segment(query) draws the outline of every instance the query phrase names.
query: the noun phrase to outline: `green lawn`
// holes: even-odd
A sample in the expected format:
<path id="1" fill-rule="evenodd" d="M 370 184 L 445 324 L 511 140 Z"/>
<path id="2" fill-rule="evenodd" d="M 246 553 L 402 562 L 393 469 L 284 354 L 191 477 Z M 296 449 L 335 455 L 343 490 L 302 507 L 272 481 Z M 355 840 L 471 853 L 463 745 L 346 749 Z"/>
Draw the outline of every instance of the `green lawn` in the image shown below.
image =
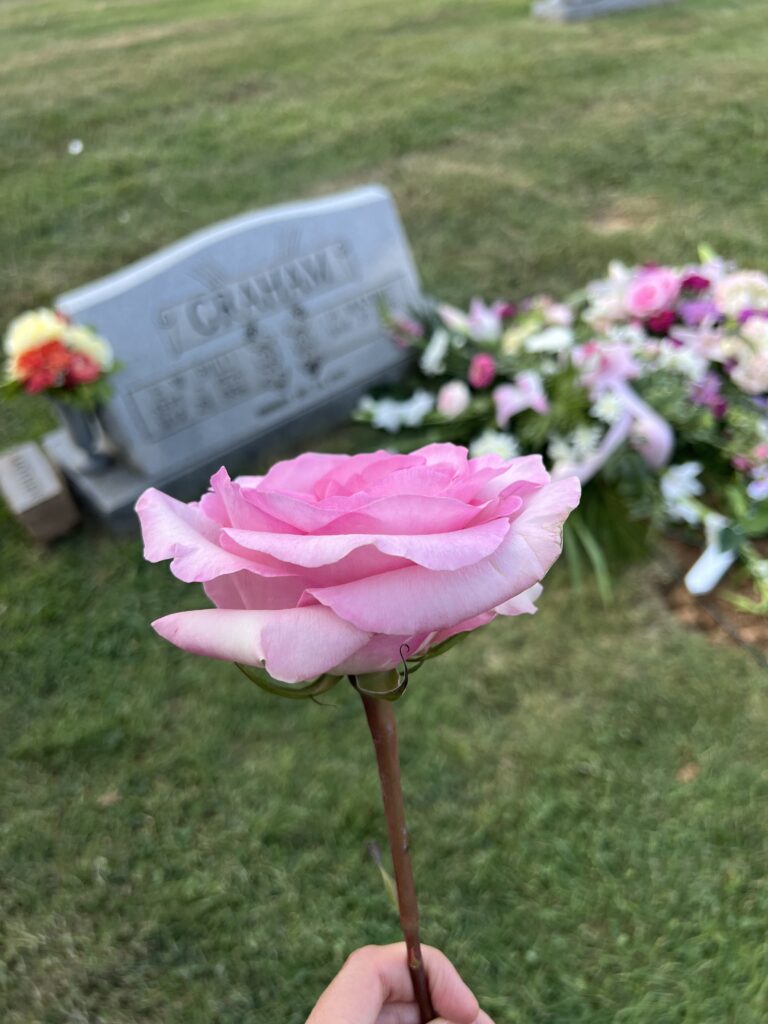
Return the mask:
<path id="1" fill-rule="evenodd" d="M 558 27 L 529 20 L 526 0 L 47 0 L 0 0 L 0 317 L 4 319 L 216 219 L 261 205 L 378 179 L 395 191 L 427 287 L 452 298 L 575 287 L 610 258 L 684 260 L 702 239 L 742 262 L 768 266 L 765 172 L 768 149 L 768 28 L 764 0 L 694 0 L 586 25 Z M 144 565 L 138 543 L 83 532 L 45 552 L 32 547 L 3 511 L 0 592 L 3 664 L 0 682 L 0 1021 L 18 1024 L 301 1024 L 324 982 L 356 944 L 396 939 L 397 925 L 364 844 L 383 835 L 373 761 L 357 696 L 341 685 L 319 706 L 270 699 L 227 666 L 188 657 L 154 638 L 148 620 L 201 599 L 158 566 Z M 499 1024 L 762 1024 L 768 1017 L 768 700 L 765 673 L 741 650 L 716 648 L 668 618 L 649 571 L 625 579 L 608 611 L 589 593 L 574 601 L 561 574 L 547 588 L 538 617 L 497 625 L 417 675 L 398 711 L 425 938 L 451 954 Z M 42 400 L 0 408 L 3 444 L 43 432 L 51 420 Z M 72 138 L 85 142 L 82 156 L 66 154 Z"/>

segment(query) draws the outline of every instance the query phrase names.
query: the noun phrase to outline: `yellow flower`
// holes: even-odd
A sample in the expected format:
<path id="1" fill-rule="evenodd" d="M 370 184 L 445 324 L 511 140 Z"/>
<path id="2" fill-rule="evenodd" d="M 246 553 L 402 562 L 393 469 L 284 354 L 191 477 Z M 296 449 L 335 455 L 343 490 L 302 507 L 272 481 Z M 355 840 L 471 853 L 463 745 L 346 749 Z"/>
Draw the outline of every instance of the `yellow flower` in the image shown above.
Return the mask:
<path id="1" fill-rule="evenodd" d="M 113 361 L 113 352 L 108 342 L 88 327 L 77 324 L 66 324 L 62 333 L 62 339 L 68 347 L 83 354 L 93 360 L 104 370 L 111 368 Z"/>
<path id="2" fill-rule="evenodd" d="M 14 360 L 31 349 L 52 340 L 61 339 L 65 324 L 52 310 L 42 308 L 22 314 L 13 320 L 9 326 L 6 335 L 4 345 L 6 354 Z"/>
<path id="3" fill-rule="evenodd" d="M 503 335 L 501 343 L 502 352 L 507 355 L 513 355 L 518 352 L 526 340 L 532 335 L 538 331 L 541 323 L 540 319 L 536 317 L 530 317 L 519 324 L 508 328 Z"/>

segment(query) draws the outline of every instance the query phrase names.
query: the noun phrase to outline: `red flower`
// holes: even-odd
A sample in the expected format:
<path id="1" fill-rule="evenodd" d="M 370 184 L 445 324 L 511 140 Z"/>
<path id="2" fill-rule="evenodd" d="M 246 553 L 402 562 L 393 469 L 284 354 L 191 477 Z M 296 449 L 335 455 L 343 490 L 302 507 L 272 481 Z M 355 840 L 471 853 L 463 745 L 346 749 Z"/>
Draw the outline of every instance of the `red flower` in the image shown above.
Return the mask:
<path id="1" fill-rule="evenodd" d="M 58 340 L 52 340 L 22 354 L 17 361 L 18 374 L 24 382 L 24 389 L 31 394 L 64 384 L 70 365 L 72 353 Z"/>
<path id="2" fill-rule="evenodd" d="M 78 385 L 92 382 L 98 379 L 101 374 L 101 367 L 94 360 L 82 353 L 72 351 L 65 384 L 66 387 L 73 387 Z"/>
<path id="3" fill-rule="evenodd" d="M 710 280 L 702 275 L 695 273 L 691 273 L 682 280 L 681 287 L 682 290 L 696 293 L 706 291 L 711 285 Z"/>
<path id="4" fill-rule="evenodd" d="M 646 319 L 646 326 L 653 335 L 664 336 L 676 320 L 676 314 L 672 311 L 662 311 Z"/>

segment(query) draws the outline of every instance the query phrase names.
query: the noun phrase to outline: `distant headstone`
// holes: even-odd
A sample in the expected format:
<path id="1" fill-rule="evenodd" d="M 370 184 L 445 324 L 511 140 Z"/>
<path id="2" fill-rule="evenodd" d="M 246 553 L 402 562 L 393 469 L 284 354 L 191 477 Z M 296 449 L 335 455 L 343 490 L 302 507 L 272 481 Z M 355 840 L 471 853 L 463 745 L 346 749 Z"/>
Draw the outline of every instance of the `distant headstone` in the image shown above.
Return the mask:
<path id="1" fill-rule="evenodd" d="M 0 491 L 11 512 L 31 535 L 37 540 L 45 542 L 65 534 L 78 524 L 80 516 L 67 487 L 36 443 L 28 442 L 0 452 Z"/>
<path id="2" fill-rule="evenodd" d="M 150 483 L 174 491 L 225 463 L 230 465 L 286 441 L 314 440 L 325 428 L 342 421 L 363 391 L 402 372 L 407 355 L 392 342 L 380 318 L 381 305 L 403 311 L 420 296 L 416 269 L 391 195 L 383 188 L 372 186 L 314 201 L 280 206 L 213 225 L 107 278 L 62 296 L 55 306 L 76 321 L 91 324 L 110 341 L 123 368 L 115 377 L 115 395 L 101 415 L 103 424 L 122 457 L 117 467 L 99 476 L 78 474 L 70 441 L 61 431 L 47 439 L 46 450 L 63 468 L 83 497 L 107 520 L 124 514 Z"/>
<path id="3" fill-rule="evenodd" d="M 536 0 L 532 9 L 534 15 L 541 18 L 565 22 L 585 20 L 599 16 L 673 2 L 673 0 Z"/>

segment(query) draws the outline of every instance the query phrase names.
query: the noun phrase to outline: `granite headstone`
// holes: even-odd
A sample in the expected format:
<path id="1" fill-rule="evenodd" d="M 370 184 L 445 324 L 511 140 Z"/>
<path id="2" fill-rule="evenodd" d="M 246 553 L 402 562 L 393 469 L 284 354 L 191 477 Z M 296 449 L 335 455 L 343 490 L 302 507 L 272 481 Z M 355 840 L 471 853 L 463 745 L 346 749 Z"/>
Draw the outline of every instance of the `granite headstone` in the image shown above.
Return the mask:
<path id="1" fill-rule="evenodd" d="M 100 418 L 119 453 L 118 464 L 105 474 L 87 476 L 77 471 L 78 460 L 65 433 L 60 431 L 46 439 L 46 451 L 60 464 L 80 494 L 106 520 L 123 517 L 143 489 L 151 484 L 180 493 L 224 462 L 234 465 L 281 442 L 303 440 L 309 445 L 324 429 L 344 419 L 360 394 L 377 383 L 395 378 L 406 364 L 406 354 L 391 341 L 381 320 L 381 306 L 403 311 L 419 297 L 418 275 L 391 195 L 382 187 L 370 186 L 326 198 L 272 208 L 213 225 L 109 277 L 62 296 L 55 306 L 76 321 L 91 324 L 111 342 L 122 368 L 114 378 L 114 394 Z"/>

